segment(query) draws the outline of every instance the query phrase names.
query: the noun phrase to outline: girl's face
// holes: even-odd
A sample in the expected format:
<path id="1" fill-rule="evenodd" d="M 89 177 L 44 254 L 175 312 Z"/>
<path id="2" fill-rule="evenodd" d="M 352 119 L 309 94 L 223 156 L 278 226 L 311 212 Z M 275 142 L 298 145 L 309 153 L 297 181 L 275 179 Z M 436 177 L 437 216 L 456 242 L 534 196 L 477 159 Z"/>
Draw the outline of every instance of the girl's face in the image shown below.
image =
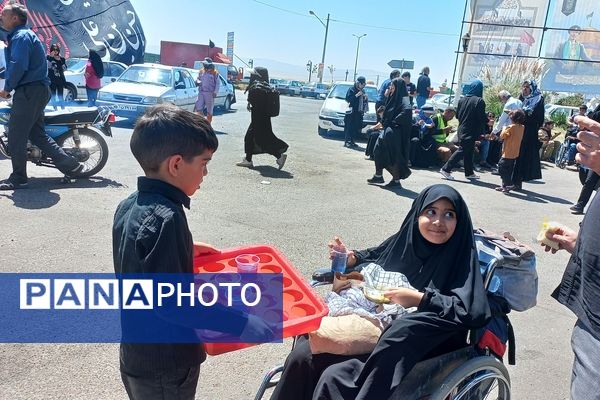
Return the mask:
<path id="1" fill-rule="evenodd" d="M 450 201 L 445 198 L 443 198 L 436 201 L 425 208 L 418 218 L 418 226 L 420 234 L 429 242 L 435 244 L 444 244 L 453 236 L 457 223 L 457 216 L 454 207 Z"/>

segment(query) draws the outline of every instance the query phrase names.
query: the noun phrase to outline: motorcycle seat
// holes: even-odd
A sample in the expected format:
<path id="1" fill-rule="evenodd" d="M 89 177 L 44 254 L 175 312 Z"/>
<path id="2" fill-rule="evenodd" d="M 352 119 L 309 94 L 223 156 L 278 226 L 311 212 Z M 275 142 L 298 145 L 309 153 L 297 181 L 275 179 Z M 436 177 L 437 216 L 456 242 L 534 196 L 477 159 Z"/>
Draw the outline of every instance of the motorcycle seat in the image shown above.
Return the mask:
<path id="1" fill-rule="evenodd" d="M 80 110 L 70 110 L 68 109 L 55 111 L 46 113 L 44 120 L 46 125 L 64 125 L 88 123 L 93 123 L 98 121 L 100 112 L 97 108 L 87 108 Z"/>

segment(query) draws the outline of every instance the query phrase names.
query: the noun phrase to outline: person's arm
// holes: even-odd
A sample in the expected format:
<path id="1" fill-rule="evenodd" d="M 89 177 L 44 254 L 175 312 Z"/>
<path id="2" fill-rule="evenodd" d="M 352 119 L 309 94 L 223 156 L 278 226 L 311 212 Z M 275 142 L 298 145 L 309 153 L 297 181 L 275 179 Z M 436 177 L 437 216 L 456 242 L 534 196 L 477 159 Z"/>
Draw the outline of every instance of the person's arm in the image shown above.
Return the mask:
<path id="1" fill-rule="evenodd" d="M 581 128 L 581 129 L 577 136 L 580 141 L 577 145 L 578 154 L 576 156 L 576 161 L 591 169 L 595 172 L 600 174 L 600 123 L 597 122 L 587 117 L 582 116 L 578 116 L 574 118 Z"/>
<path id="2" fill-rule="evenodd" d="M 11 43 L 10 59 L 6 60 L 7 64 L 7 74 L 6 74 L 4 90 L 9 93 L 17 87 L 23 76 L 28 69 L 30 60 L 29 55 L 29 41 L 27 37 L 18 33 L 17 32 Z"/>
<path id="3" fill-rule="evenodd" d="M 487 128 L 488 118 L 485 110 L 486 108 L 486 104 L 484 100 L 480 99 L 481 100 L 477 102 L 476 111 L 478 117 L 479 127 L 480 131 L 476 134 L 481 135 L 485 135 L 487 132 Z"/>

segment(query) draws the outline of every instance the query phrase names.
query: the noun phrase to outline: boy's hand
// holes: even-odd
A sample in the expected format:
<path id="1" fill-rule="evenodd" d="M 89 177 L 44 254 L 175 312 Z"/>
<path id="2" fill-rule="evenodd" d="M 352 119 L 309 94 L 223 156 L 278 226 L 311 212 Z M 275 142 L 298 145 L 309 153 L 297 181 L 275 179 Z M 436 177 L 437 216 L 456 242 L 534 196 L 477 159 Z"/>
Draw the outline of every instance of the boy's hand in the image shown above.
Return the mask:
<path id="1" fill-rule="evenodd" d="M 194 242 L 193 247 L 193 256 L 195 257 L 204 256 L 208 255 L 221 253 L 221 251 L 213 246 L 212 245 L 200 242 Z"/>
<path id="2" fill-rule="evenodd" d="M 572 230 L 565 226 L 562 226 L 557 229 L 552 231 L 547 231 L 546 236 L 548 239 L 559 243 L 559 250 L 565 250 L 572 254 L 574 250 L 575 244 L 577 239 L 578 233 Z M 547 252 L 551 251 L 554 255 L 558 250 L 542 245 L 546 249 L 543 249 Z"/>

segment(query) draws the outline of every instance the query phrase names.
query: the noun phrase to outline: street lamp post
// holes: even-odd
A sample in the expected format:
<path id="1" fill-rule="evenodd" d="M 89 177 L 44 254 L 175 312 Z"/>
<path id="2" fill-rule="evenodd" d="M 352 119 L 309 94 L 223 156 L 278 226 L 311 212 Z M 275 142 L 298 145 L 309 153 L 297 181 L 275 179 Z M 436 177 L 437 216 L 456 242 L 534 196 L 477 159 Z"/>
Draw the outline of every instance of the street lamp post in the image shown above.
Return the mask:
<path id="1" fill-rule="evenodd" d="M 328 12 L 326 22 L 325 24 L 311 9 L 308 14 L 312 15 L 319 20 L 319 21 L 325 28 L 325 35 L 323 49 L 322 57 L 320 66 L 319 83 L 322 83 L 323 79 L 323 72 L 325 57 L 327 41 L 328 34 L 328 30 L 330 18 L 330 14 Z"/>
<path id="2" fill-rule="evenodd" d="M 360 39 L 365 36 L 368 34 L 365 34 L 359 35 L 353 34 L 357 39 L 357 47 L 355 60 L 354 71 L 354 81 L 356 80 L 357 74 L 357 64 L 359 53 Z"/>
<path id="3" fill-rule="evenodd" d="M 454 106 L 458 105 L 458 101 L 462 92 L 462 79 L 464 71 L 466 64 L 466 58 L 468 54 L 468 50 L 471 39 L 470 32 L 466 32 L 461 39 L 463 51 L 463 55 L 461 59 L 461 65 L 459 70 L 459 74 L 457 82 L 457 87 L 455 92 L 454 101 Z"/>

